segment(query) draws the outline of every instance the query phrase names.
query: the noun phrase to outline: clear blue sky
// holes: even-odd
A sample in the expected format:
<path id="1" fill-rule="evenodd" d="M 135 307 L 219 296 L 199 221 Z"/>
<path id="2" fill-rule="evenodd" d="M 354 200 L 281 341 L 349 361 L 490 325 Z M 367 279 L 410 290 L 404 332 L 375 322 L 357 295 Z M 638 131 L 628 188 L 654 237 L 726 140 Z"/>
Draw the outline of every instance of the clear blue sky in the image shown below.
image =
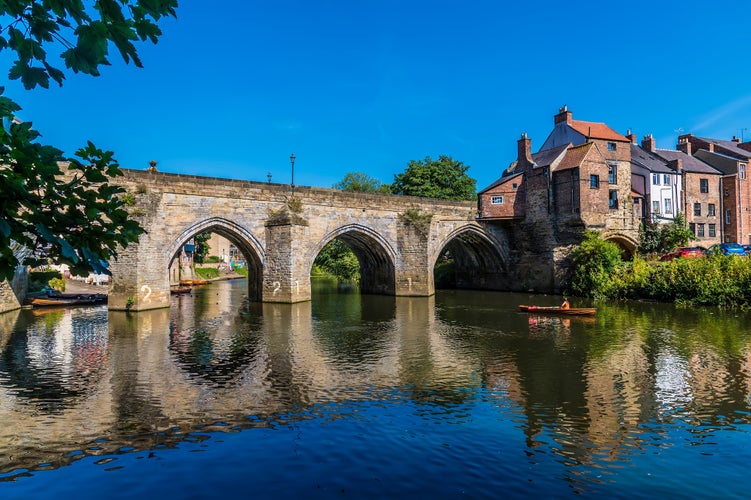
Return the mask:
<path id="1" fill-rule="evenodd" d="M 162 22 L 164 34 L 157 45 L 138 45 L 145 69 L 124 64 L 114 48 L 100 78 L 70 74 L 63 87 L 26 91 L 3 75 L 6 93 L 24 107 L 19 116 L 43 133 L 44 141 L 72 152 L 88 140 L 113 151 L 124 168 L 146 168 L 153 158 L 161 171 L 262 181 L 290 183 L 290 153 L 296 154 L 295 184 L 329 187 L 350 171 L 363 171 L 387 183 L 413 159 L 446 154 L 467 164 L 480 189 L 496 179 L 516 156 L 516 141 L 522 132 L 530 134 L 535 152 L 552 128 L 554 114 L 566 103 L 576 119 L 605 122 L 620 133 L 654 134 L 659 148 L 674 148 L 679 131 L 726 139 L 738 134 L 751 139 L 751 77 L 748 66 L 751 2 L 660 1 L 656 2 L 446 0 L 318 1 L 291 0 L 210 2 L 182 0 L 177 19 Z"/>

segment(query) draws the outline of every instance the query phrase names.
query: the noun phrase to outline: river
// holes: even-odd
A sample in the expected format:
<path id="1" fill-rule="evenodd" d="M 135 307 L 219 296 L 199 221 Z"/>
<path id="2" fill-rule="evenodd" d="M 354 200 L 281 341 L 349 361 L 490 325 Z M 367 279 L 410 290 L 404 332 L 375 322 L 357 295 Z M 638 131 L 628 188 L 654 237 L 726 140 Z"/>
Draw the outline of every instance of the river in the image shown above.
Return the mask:
<path id="1" fill-rule="evenodd" d="M 247 304 L 247 283 L 235 280 L 195 289 L 192 295 L 173 297 L 172 308 L 131 314 L 95 307 L 16 311 L 0 317 L 0 498 L 78 497 L 265 498 L 389 497 L 496 498 L 589 496 L 628 497 L 748 497 L 747 469 L 751 459 L 751 316 L 744 313 L 640 303 L 599 304 L 596 318 L 571 320 L 519 313 L 518 304 L 556 304 L 561 297 L 466 291 L 440 291 L 431 298 L 368 296 L 317 281 L 312 301 L 298 304 Z M 575 299 L 572 306 L 592 305 Z"/>

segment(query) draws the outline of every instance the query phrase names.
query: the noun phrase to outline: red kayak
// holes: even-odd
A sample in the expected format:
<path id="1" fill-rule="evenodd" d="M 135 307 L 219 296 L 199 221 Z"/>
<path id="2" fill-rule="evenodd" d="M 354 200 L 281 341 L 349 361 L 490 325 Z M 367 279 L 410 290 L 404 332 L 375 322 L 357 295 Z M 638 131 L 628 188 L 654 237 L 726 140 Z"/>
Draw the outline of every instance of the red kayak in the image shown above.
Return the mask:
<path id="1" fill-rule="evenodd" d="M 564 309 L 559 306 L 545 306 L 521 305 L 519 307 L 521 311 L 530 312 L 552 314 L 582 316 L 594 316 L 596 313 L 596 308 L 572 308 Z"/>

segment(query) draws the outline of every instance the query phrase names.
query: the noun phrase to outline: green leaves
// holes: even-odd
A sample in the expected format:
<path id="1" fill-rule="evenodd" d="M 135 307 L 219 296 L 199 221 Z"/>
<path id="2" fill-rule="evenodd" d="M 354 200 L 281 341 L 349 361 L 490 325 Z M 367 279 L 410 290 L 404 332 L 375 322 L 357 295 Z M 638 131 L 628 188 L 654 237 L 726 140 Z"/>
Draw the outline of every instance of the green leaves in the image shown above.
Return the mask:
<path id="1" fill-rule="evenodd" d="M 348 172 L 340 182 L 333 185 L 333 188 L 345 191 L 374 193 L 381 192 L 381 181 L 362 172 Z"/>
<path id="2" fill-rule="evenodd" d="M 137 40 L 156 43 L 162 32 L 154 22 L 165 16 L 176 17 L 177 0 L 97 0 L 84 3 L 80 0 L 26 0 L 13 2 L 0 2 L 0 19 L 6 31 L 0 30 L 0 51 L 10 49 L 16 53 L 17 58 L 13 63 L 8 74 L 11 80 L 21 80 L 26 89 L 32 89 L 38 86 L 48 89 L 50 80 L 62 85 L 64 72 L 48 61 L 45 46 L 52 44 L 64 47 L 60 55 L 66 67 L 76 73 L 83 73 L 98 76 L 100 66 L 111 64 L 108 59 L 110 42 L 115 46 L 126 63 L 133 62 L 138 68 L 143 66 L 133 42 Z M 88 13 L 96 13 L 99 17 L 93 18 Z"/>
<path id="3" fill-rule="evenodd" d="M 28 122 L 13 121 L 12 113 L 19 109 L 14 102 L 0 95 L 0 117 L 6 125 L 0 131 L 0 279 L 11 279 L 18 264 L 35 265 L 48 259 L 55 263 L 67 263 L 75 273 L 106 272 L 106 262 L 116 257 L 119 249 L 137 240 L 144 231 L 136 221 L 129 220 L 118 194 L 124 191 L 121 187 L 109 184 L 111 177 L 122 174 L 112 152 L 100 150 L 90 142 L 76 153 L 77 158 L 70 159 L 64 172 L 59 165 L 66 160 L 59 149 L 35 142 L 39 135 Z M 34 252 L 27 257 L 20 247 Z"/>
<path id="4" fill-rule="evenodd" d="M 422 161 L 411 161 L 404 172 L 395 176 L 394 182 L 391 186 L 391 193 L 396 194 L 443 199 L 466 200 L 476 199 L 476 181 L 468 176 L 466 172 L 470 168 L 459 161 L 454 160 L 449 156 L 441 155 L 437 161 L 428 156 Z"/>

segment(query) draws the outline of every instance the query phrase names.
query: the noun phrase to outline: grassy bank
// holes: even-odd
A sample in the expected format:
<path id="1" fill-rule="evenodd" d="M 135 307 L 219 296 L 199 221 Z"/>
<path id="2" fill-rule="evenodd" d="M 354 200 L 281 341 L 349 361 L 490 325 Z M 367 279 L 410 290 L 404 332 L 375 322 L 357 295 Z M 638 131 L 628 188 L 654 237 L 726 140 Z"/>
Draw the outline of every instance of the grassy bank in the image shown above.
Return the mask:
<path id="1" fill-rule="evenodd" d="M 566 287 L 570 294 L 601 299 L 617 299 L 652 300 L 690 305 L 705 305 L 747 309 L 751 307 L 751 257 L 730 257 L 719 255 L 695 258 L 680 258 L 666 262 L 635 257 L 633 261 L 625 262 L 620 258 L 620 250 L 611 243 L 599 239 L 591 233 L 571 254 L 572 268 Z"/>

